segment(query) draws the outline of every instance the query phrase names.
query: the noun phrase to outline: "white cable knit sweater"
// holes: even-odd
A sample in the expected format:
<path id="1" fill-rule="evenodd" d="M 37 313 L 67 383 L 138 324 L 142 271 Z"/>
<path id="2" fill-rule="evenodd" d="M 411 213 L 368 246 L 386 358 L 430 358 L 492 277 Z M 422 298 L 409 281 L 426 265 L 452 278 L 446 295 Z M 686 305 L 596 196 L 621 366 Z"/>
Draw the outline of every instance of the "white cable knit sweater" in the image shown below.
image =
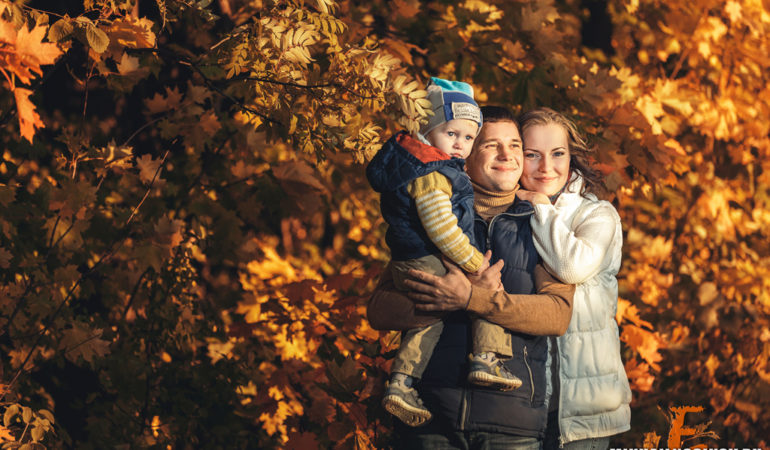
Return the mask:
<path id="1" fill-rule="evenodd" d="M 558 397 L 560 441 L 564 443 L 590 438 L 609 436 L 630 430 L 630 410 L 631 392 L 620 354 L 619 332 L 615 317 L 617 306 L 617 275 L 621 261 L 622 233 L 619 215 L 608 201 L 601 201 L 591 194 L 586 198 L 579 194 L 584 180 L 575 174 L 567 187 L 554 204 L 537 204 L 531 221 L 535 245 L 547 269 L 565 283 L 576 284 L 572 317 L 566 334 L 550 341 L 557 344 L 558 362 L 551 367 L 558 371 L 559 386 L 554 386 L 554 395 Z"/>

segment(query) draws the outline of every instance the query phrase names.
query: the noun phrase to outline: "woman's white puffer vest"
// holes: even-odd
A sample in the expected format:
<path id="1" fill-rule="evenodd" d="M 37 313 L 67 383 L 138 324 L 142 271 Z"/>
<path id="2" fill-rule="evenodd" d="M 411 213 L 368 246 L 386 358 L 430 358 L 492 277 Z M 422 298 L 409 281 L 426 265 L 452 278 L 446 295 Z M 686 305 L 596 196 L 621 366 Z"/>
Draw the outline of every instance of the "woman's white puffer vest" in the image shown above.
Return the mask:
<path id="1" fill-rule="evenodd" d="M 560 440 L 562 444 L 583 439 L 609 436 L 630 430 L 630 410 L 631 392 L 620 354 L 619 330 L 615 320 L 618 292 L 616 276 L 621 264 L 622 230 L 618 214 L 609 202 L 599 200 L 590 193 L 587 198 L 580 194 L 583 178 L 574 174 L 567 186 L 554 204 L 537 204 L 531 221 L 535 245 L 547 269 L 563 282 L 577 285 L 574 297 L 572 317 L 566 334 L 555 339 L 559 359 L 550 366 L 558 371 L 559 386 L 552 390 L 558 397 Z"/>

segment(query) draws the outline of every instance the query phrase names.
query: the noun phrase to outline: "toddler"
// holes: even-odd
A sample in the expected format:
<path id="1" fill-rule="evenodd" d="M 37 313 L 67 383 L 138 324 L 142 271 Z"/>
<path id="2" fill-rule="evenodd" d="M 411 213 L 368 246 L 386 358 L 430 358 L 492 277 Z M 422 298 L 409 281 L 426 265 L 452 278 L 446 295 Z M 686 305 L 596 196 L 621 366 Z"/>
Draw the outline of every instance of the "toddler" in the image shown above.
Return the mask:
<path id="1" fill-rule="evenodd" d="M 390 268 L 396 288 L 408 291 L 404 283 L 409 269 L 415 269 L 441 276 L 447 273 L 440 256 L 445 256 L 469 273 L 481 273 L 490 265 L 475 245 L 474 232 L 473 188 L 464 168 L 464 160 L 469 155 L 482 123 L 481 111 L 474 99 L 472 87 L 464 82 L 446 80 L 432 77 L 427 90 L 434 114 L 415 136 L 400 131 L 386 142 L 367 167 L 367 177 L 373 188 L 381 194 L 381 210 L 388 227 L 386 238 L 392 257 Z M 405 331 L 391 370 L 391 378 L 384 395 L 383 406 L 409 426 L 420 426 L 432 418 L 413 386 L 415 380 L 420 379 L 444 327 L 440 320 L 434 325 Z M 473 344 L 468 381 L 475 384 L 506 390 L 518 388 L 522 382 L 494 358 L 512 358 L 509 337 L 503 328 L 479 318 L 473 320 Z"/>

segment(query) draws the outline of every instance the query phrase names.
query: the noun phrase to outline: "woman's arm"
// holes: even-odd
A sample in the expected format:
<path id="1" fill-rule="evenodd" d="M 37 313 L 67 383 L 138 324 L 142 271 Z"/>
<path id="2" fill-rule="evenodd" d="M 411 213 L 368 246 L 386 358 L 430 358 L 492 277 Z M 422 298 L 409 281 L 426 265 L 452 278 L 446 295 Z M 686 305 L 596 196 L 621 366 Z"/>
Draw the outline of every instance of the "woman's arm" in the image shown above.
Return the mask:
<path id="1" fill-rule="evenodd" d="M 620 219 L 612 205 L 607 202 L 601 202 L 578 224 L 567 223 L 566 218 L 551 204 L 535 204 L 535 215 L 532 221 L 533 240 L 545 266 L 557 277 L 566 283 L 577 284 L 582 283 L 595 276 L 604 268 L 607 255 L 620 229 Z"/>

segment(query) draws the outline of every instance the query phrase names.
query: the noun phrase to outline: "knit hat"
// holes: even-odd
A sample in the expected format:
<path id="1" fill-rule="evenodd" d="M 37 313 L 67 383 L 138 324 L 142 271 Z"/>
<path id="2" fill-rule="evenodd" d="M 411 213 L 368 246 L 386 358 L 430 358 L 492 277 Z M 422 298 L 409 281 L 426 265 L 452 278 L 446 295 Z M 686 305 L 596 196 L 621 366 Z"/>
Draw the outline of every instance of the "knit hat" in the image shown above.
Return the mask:
<path id="1" fill-rule="evenodd" d="M 473 98 L 473 89 L 468 83 L 457 81 L 452 81 L 431 77 L 427 90 L 427 99 L 431 102 L 434 115 L 429 117 L 429 122 L 421 127 L 420 132 L 424 137 L 435 128 L 448 121 L 455 119 L 467 119 L 476 122 L 480 129 L 482 125 L 482 116 L 480 108 Z"/>

